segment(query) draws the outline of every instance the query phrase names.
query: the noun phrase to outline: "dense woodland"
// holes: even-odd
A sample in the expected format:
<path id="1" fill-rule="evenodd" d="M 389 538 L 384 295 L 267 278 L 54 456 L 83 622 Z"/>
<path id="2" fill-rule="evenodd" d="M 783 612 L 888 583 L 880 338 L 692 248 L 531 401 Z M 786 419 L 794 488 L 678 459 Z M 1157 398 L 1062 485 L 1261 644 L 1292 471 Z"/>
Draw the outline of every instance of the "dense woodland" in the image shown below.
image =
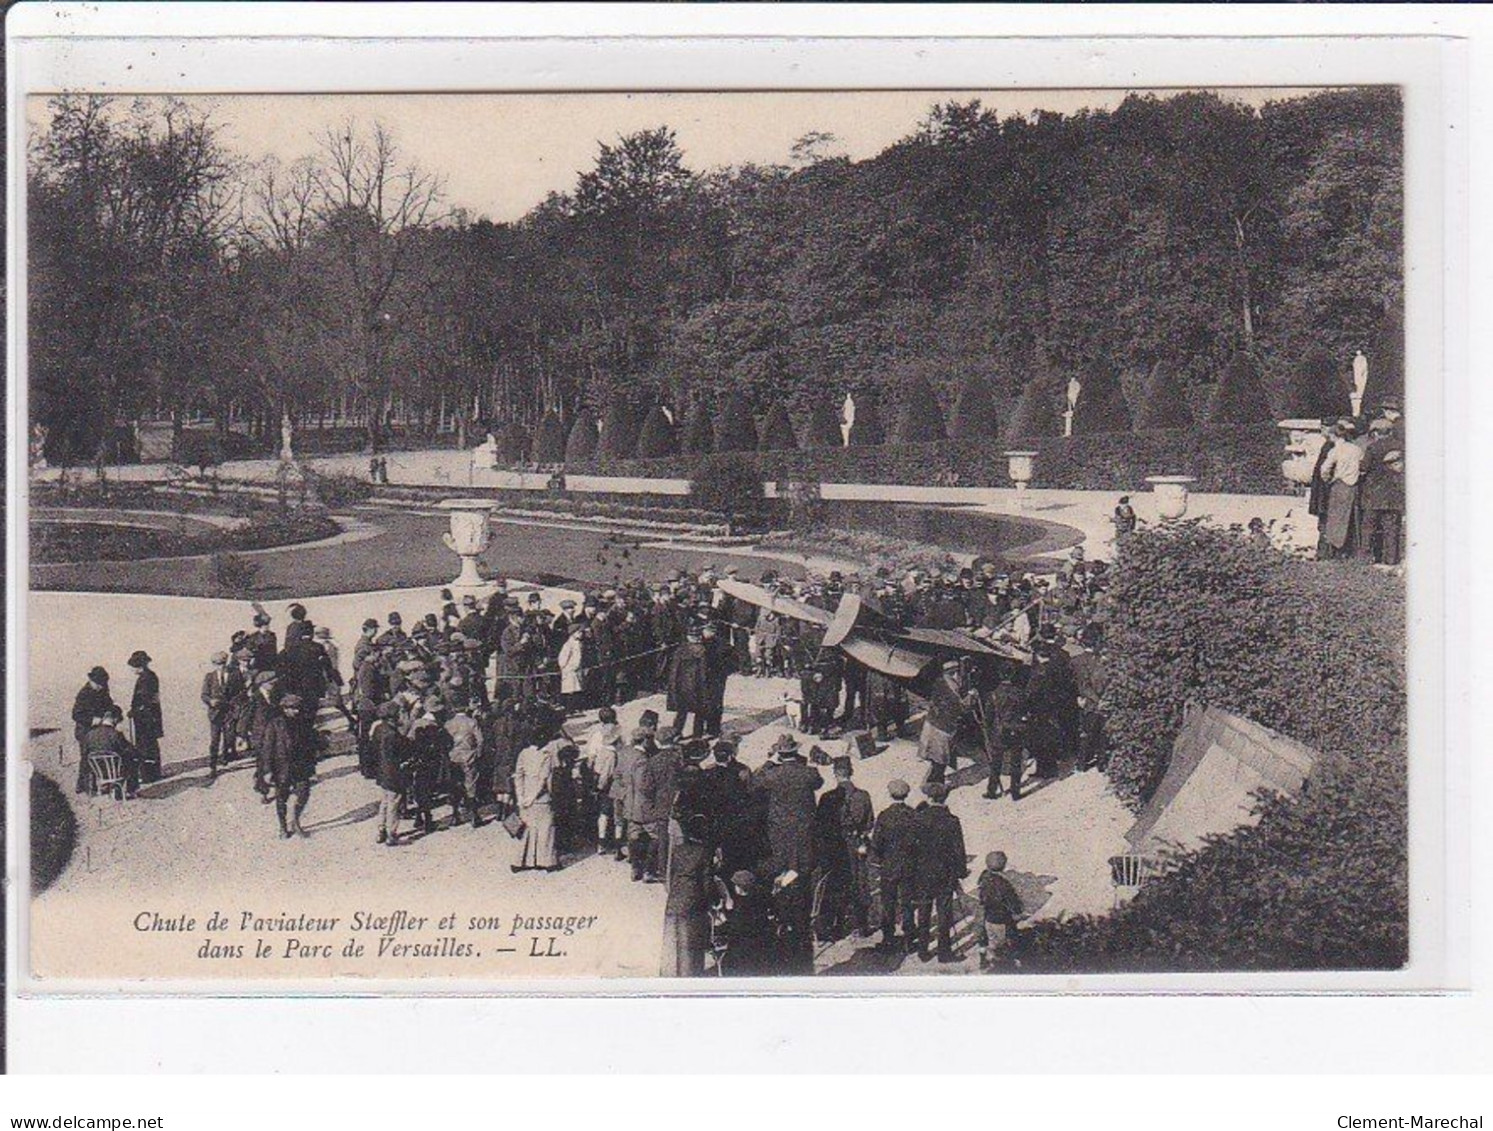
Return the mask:
<path id="1" fill-rule="evenodd" d="M 182 102 L 60 97 L 32 143 L 28 182 L 31 405 L 54 459 L 93 460 L 114 426 L 145 416 L 231 420 L 270 446 L 286 416 L 302 428 L 344 408 L 378 445 L 391 420 L 456 429 L 464 441 L 492 428 L 523 454 L 623 457 L 730 448 L 838 445 L 837 411 L 848 392 L 860 405 L 850 443 L 1055 434 L 1067 380 L 1083 381 L 1076 432 L 1185 427 L 1345 409 L 1350 357 L 1364 348 L 1380 395 L 1402 379 L 1402 155 L 1400 95 L 1390 87 L 1316 93 L 1254 109 L 1207 93 L 1128 98 L 1113 111 L 1002 117 L 976 103 L 933 105 L 916 132 L 866 161 L 842 158 L 831 135 L 804 137 L 785 164 L 692 170 L 667 125 L 600 145 L 593 167 L 516 223 L 495 223 L 448 208 L 439 174 L 412 166 L 378 123 L 351 123 L 308 141 L 308 157 L 289 165 L 228 152 L 210 115 Z"/>

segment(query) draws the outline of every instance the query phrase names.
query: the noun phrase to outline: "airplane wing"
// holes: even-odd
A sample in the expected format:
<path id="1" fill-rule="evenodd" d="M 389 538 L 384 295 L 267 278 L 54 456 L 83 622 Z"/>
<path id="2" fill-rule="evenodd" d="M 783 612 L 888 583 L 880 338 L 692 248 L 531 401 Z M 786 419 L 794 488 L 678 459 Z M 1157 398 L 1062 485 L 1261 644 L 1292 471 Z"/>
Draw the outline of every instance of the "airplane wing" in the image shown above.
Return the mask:
<path id="1" fill-rule="evenodd" d="M 974 655 L 990 655 L 1023 662 L 1031 660 L 1029 651 L 1013 644 L 989 640 L 981 640 L 963 631 L 923 628 L 900 629 L 900 635 L 911 641 L 937 648 Z"/>
<path id="2" fill-rule="evenodd" d="M 831 623 L 833 615 L 830 611 L 781 595 L 751 584 L 725 578 L 717 582 L 718 587 L 732 597 L 783 616 L 824 627 Z"/>

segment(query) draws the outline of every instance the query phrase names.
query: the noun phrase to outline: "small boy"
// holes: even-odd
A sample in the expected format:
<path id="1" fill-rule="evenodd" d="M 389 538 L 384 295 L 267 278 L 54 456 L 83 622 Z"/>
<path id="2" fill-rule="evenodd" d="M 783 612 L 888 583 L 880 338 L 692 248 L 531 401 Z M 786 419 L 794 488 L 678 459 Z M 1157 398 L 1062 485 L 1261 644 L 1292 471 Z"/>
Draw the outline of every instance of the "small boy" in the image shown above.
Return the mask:
<path id="1" fill-rule="evenodd" d="M 975 925 L 980 969 L 989 969 L 995 966 L 999 958 L 1008 956 L 1014 945 L 1017 920 L 1024 914 L 1020 897 L 1011 883 L 1003 873 L 1007 863 L 1006 853 L 992 850 L 986 857 L 986 867 L 977 880 L 978 898 L 983 912 Z"/>

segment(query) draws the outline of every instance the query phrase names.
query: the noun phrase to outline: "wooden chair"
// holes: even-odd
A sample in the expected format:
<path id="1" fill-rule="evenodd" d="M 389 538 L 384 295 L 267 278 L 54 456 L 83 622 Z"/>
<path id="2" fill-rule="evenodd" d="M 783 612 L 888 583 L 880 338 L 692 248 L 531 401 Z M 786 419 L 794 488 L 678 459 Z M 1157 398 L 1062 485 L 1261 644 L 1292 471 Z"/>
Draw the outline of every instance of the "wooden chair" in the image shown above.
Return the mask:
<path id="1" fill-rule="evenodd" d="M 1148 879 L 1157 873 L 1155 862 L 1149 857 L 1136 853 L 1125 853 L 1110 858 L 1109 862 L 1114 893 L 1114 906 L 1119 907 L 1122 891 L 1127 889 L 1132 897 Z"/>
<path id="2" fill-rule="evenodd" d="M 111 790 L 117 800 L 123 800 L 126 783 L 123 759 L 119 754 L 110 752 L 89 754 L 89 763 L 94 781 L 94 794 L 99 795 Z"/>

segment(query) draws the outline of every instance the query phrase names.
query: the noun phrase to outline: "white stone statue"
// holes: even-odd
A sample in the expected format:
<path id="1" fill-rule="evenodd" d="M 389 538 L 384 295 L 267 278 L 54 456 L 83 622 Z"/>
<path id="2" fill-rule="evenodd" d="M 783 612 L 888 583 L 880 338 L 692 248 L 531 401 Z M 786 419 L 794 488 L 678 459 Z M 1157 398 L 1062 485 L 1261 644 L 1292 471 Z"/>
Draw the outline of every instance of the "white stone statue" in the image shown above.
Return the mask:
<path id="1" fill-rule="evenodd" d="M 1075 376 L 1068 381 L 1066 392 L 1066 407 L 1063 412 L 1064 430 L 1064 437 L 1072 436 L 1073 421 L 1078 401 L 1083 387 L 1081 381 Z"/>
<path id="2" fill-rule="evenodd" d="M 1359 350 L 1355 355 L 1352 364 L 1353 381 L 1352 408 L 1355 416 L 1362 412 L 1362 404 L 1368 377 L 1368 361 L 1363 351 Z"/>
<path id="3" fill-rule="evenodd" d="M 848 392 L 842 407 L 841 419 L 842 445 L 848 445 L 856 414 L 856 407 L 852 396 Z"/>

